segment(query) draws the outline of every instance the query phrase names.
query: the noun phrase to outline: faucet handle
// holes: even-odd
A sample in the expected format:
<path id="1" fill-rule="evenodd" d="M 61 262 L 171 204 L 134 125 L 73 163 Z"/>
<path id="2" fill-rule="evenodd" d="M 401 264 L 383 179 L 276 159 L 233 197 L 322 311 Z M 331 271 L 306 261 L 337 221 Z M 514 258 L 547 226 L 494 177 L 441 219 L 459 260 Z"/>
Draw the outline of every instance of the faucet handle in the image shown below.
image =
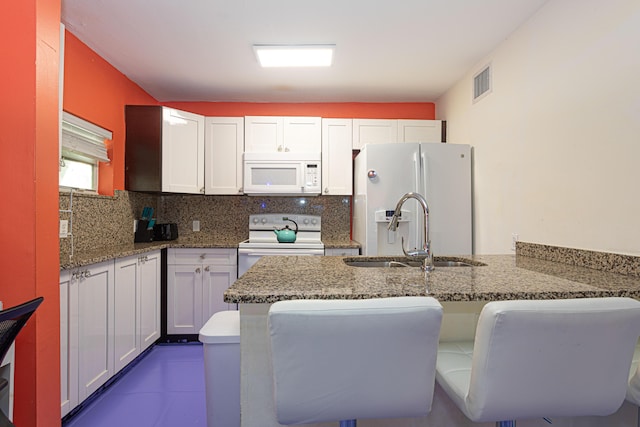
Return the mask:
<path id="1" fill-rule="evenodd" d="M 409 251 L 408 252 L 405 248 L 404 240 L 404 236 L 402 236 L 401 239 L 401 245 L 404 255 L 408 257 L 422 257 L 427 256 L 429 255 L 429 251 L 421 250 L 417 249 Z"/>

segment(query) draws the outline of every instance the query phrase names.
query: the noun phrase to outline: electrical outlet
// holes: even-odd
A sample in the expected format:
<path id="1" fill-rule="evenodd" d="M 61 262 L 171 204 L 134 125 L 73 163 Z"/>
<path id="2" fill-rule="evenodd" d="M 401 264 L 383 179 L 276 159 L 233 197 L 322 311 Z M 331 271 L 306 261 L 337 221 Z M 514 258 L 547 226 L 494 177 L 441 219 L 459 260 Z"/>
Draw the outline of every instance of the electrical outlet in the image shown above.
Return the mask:
<path id="1" fill-rule="evenodd" d="M 65 220 L 61 219 L 59 225 L 59 237 L 62 238 L 67 238 L 68 236 L 68 220 Z"/>
<path id="2" fill-rule="evenodd" d="M 192 230 L 195 232 L 199 232 L 200 230 L 200 222 L 199 220 L 195 220 L 193 221 Z"/>
<path id="3" fill-rule="evenodd" d="M 516 242 L 518 241 L 518 237 L 519 237 L 517 233 L 512 233 L 512 237 L 511 250 L 514 251 L 516 250 Z"/>

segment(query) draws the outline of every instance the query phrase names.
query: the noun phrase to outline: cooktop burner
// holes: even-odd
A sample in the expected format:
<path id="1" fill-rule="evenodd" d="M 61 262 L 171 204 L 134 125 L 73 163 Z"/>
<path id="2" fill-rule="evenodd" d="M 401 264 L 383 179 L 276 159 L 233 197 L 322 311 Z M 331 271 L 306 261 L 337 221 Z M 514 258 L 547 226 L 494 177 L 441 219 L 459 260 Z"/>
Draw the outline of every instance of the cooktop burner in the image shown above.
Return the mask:
<path id="1" fill-rule="evenodd" d="M 324 244 L 321 241 L 321 217 L 313 215 L 304 215 L 275 213 L 273 214 L 260 214 L 250 215 L 249 220 L 249 239 L 239 244 L 239 248 L 255 248 L 276 247 L 284 249 L 287 248 L 324 248 Z M 276 234 L 273 230 L 280 230 L 287 226 L 292 230 L 296 229 L 297 224 L 297 230 L 295 242 L 289 243 L 279 243 Z"/>

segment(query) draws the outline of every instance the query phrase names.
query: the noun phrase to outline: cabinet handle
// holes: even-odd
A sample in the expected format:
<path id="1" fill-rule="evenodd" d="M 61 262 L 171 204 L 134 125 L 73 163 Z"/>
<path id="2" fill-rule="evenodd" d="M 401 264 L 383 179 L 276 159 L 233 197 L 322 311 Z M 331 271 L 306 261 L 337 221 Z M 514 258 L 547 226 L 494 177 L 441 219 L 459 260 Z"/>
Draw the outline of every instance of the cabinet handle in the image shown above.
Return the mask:
<path id="1" fill-rule="evenodd" d="M 328 187 L 325 187 L 324 193 L 329 193 L 329 191 Z"/>
<path id="2" fill-rule="evenodd" d="M 71 278 L 71 279 L 75 280 L 82 279 L 86 278 L 91 277 L 91 272 L 88 270 L 82 270 L 84 271 L 79 271 L 72 273 Z"/>
<path id="3" fill-rule="evenodd" d="M 285 152 L 289 152 L 290 150 L 287 146 L 285 149 Z"/>
<path id="4" fill-rule="evenodd" d="M 202 273 L 201 272 L 201 270 L 198 266 L 198 268 L 196 268 L 195 272 L 198 274 Z"/>
<path id="5" fill-rule="evenodd" d="M 283 149 L 282 145 L 281 145 L 277 147 L 277 151 L 280 152 L 284 151 L 283 150 Z"/>
<path id="6" fill-rule="evenodd" d="M 206 266 L 204 270 L 207 272 L 211 271 L 210 270 L 210 266 Z"/>
<path id="7" fill-rule="evenodd" d="M 203 186 L 200 190 L 200 193 L 203 194 L 205 193 L 205 189 Z"/>
<path id="8" fill-rule="evenodd" d="M 200 259 L 204 260 L 206 256 L 206 254 L 201 254 L 200 257 Z"/>

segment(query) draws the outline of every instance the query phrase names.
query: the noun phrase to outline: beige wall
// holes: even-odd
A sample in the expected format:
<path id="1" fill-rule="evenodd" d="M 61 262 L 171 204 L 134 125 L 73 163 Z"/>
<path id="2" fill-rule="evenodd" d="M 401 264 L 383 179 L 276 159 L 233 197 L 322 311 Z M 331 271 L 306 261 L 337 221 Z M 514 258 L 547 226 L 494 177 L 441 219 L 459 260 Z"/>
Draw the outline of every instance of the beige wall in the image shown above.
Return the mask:
<path id="1" fill-rule="evenodd" d="M 512 233 L 517 233 L 522 241 L 603 251 L 640 255 L 640 2 L 636 0 L 550 0 L 539 12 L 506 40 L 437 101 L 437 118 L 448 121 L 448 138 L 450 142 L 471 144 L 475 151 L 474 237 L 476 254 L 510 253 Z M 493 92 L 475 104 L 471 103 L 472 76 L 490 61 L 493 69 Z"/>

